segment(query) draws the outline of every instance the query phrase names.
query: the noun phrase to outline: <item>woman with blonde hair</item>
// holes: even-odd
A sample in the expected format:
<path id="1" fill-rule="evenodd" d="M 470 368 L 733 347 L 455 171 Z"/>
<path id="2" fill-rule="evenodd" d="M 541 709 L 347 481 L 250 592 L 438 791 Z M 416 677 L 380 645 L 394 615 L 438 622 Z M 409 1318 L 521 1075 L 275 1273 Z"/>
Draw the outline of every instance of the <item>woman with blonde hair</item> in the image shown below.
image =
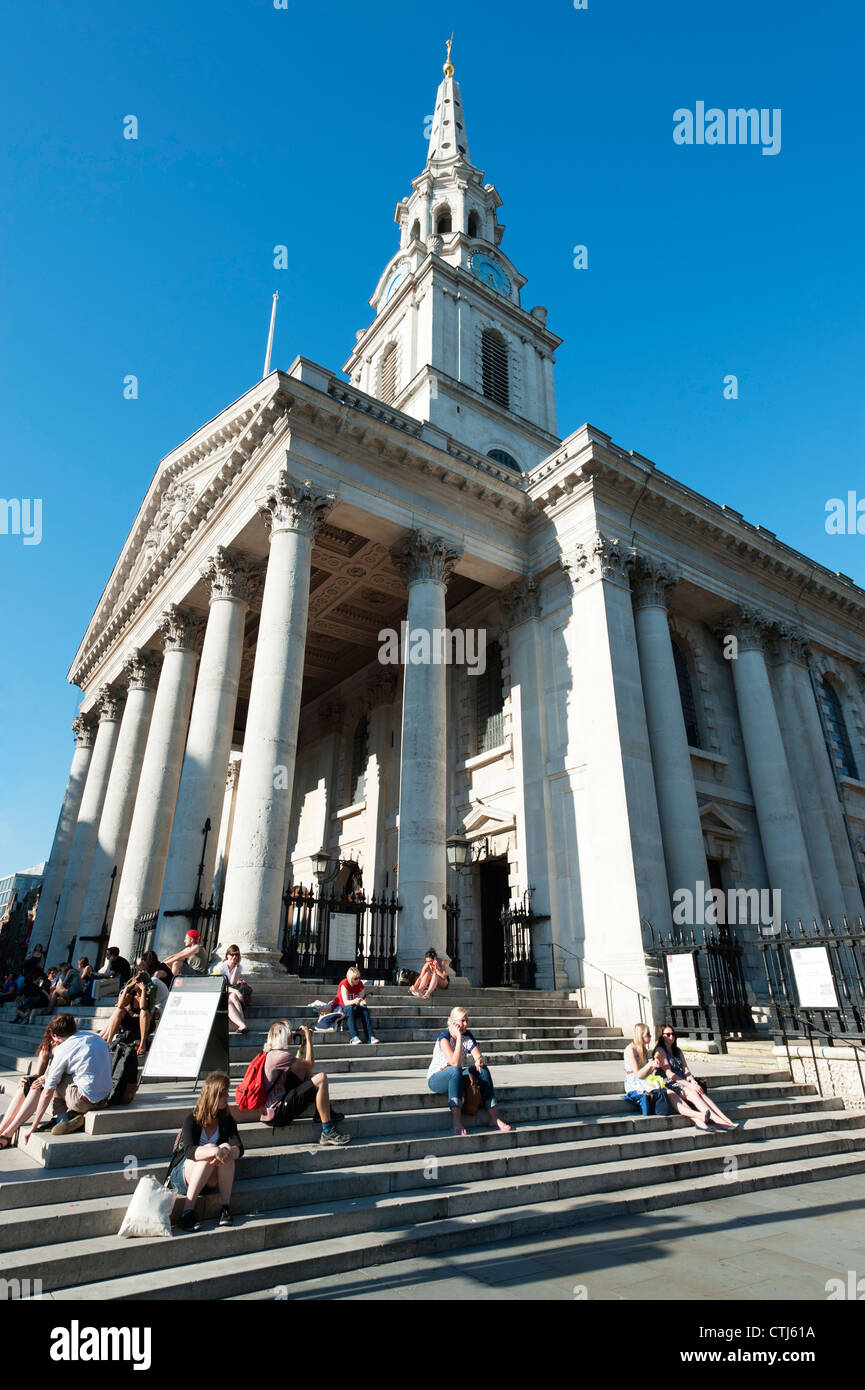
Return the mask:
<path id="1" fill-rule="evenodd" d="M 664 1082 L 651 1049 L 651 1032 L 648 1025 L 641 1022 L 634 1025 L 633 1039 L 624 1052 L 625 1075 L 624 1088 L 626 1101 L 639 1107 L 643 1115 L 668 1115 L 670 1111 Z"/>
<path id="2" fill-rule="evenodd" d="M 352 965 L 348 968 L 345 978 L 340 982 L 337 995 L 339 1009 L 345 1016 L 352 1044 L 359 1044 L 361 1040 L 356 1027 L 356 1015 L 360 1016 L 363 1022 L 367 1037 L 368 1044 L 376 1045 L 379 1041 L 373 1033 L 369 1011 L 366 1002 L 367 996 L 366 987 L 356 966 Z"/>
<path id="3" fill-rule="evenodd" d="M 344 1118 L 343 1114 L 331 1110 L 327 1077 L 323 1071 L 314 1071 L 314 1052 L 310 1028 L 301 1024 L 299 1031 L 303 1039 L 304 1057 L 299 1056 L 296 1043 L 297 1035 L 293 1034 L 289 1020 L 279 1019 L 270 1028 L 263 1049 L 265 1055 L 264 1076 L 267 1089 L 266 1102 L 259 1118 L 264 1122 L 284 1126 L 300 1115 L 314 1102 L 322 1127 L 319 1143 L 324 1146 L 345 1146 L 351 1138 L 336 1128 L 336 1121 Z"/>
<path id="4" fill-rule="evenodd" d="M 465 1008 L 455 1007 L 449 1015 L 447 1029 L 439 1033 L 427 1075 L 428 1088 L 434 1093 L 447 1094 L 451 1113 L 452 1131 L 455 1136 L 465 1136 L 467 1132 L 463 1125 L 462 1108 L 466 1077 L 472 1073 L 476 1075 L 480 1086 L 483 1108 L 487 1109 L 490 1128 L 509 1133 L 512 1127 L 504 1122 L 498 1115 L 492 1079 L 476 1038 L 468 1029 L 468 1016 Z M 466 1059 L 474 1063 L 463 1069 Z"/>
<path id="5" fill-rule="evenodd" d="M 197 1231 L 199 1225 L 195 1212 L 195 1203 L 200 1195 L 218 1189 L 222 1201 L 217 1224 L 230 1227 L 233 1219 L 229 1203 L 234 1180 L 236 1160 L 242 1156 L 244 1151 L 236 1123 L 228 1107 L 230 1079 L 225 1072 L 213 1071 L 205 1079 L 195 1108 L 184 1121 L 178 1146 L 184 1158 L 183 1173 L 187 1188 L 186 1199 L 180 1222 L 181 1232 Z"/>

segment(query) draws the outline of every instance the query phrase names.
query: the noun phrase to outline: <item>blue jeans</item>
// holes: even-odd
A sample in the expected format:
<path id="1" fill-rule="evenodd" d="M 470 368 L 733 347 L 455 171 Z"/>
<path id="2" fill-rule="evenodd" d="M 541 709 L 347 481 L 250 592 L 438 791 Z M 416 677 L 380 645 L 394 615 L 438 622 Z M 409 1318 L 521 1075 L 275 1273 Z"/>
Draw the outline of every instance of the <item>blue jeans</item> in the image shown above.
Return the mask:
<path id="1" fill-rule="evenodd" d="M 650 1092 L 644 1092 L 632 1091 L 625 1094 L 625 1100 L 638 1106 L 645 1117 L 651 1114 L 660 1115 L 669 1115 L 670 1111 L 665 1089 L 660 1089 Z"/>
<path id="2" fill-rule="evenodd" d="M 367 1034 L 367 1041 L 373 1036 L 373 1032 L 368 1007 L 364 1004 L 347 1004 L 340 1006 L 340 1010 L 346 1017 L 349 1034 L 352 1039 L 359 1037 L 356 1025 L 356 1011 L 360 1014 Z"/>
<path id="3" fill-rule="evenodd" d="M 428 1087 L 432 1092 L 440 1094 L 447 1093 L 449 1105 L 453 1107 L 461 1107 L 463 1094 L 463 1069 L 457 1065 L 439 1070 L 428 1078 Z M 484 1066 L 479 1070 L 473 1066 L 467 1070 L 476 1072 L 481 1089 L 484 1108 L 489 1108 L 496 1105 L 494 1088 L 488 1067 Z"/>

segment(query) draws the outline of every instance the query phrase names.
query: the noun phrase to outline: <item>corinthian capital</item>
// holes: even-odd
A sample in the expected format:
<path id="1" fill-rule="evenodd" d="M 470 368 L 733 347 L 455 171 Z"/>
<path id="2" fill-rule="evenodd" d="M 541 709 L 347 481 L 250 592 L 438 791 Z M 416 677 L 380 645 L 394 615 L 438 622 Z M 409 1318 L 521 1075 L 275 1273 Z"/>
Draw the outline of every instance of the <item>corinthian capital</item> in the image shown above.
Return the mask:
<path id="1" fill-rule="evenodd" d="M 716 633 L 722 640 L 731 634 L 737 638 L 739 651 L 765 651 L 772 625 L 771 619 L 763 612 L 747 605 L 740 605 L 728 611 L 716 626 Z"/>
<path id="2" fill-rule="evenodd" d="M 776 625 L 771 632 L 771 651 L 774 658 L 781 663 L 791 661 L 806 667 L 810 664 L 812 657 L 807 636 L 803 630 L 789 625 Z"/>
<path id="3" fill-rule="evenodd" d="M 408 587 L 419 582 L 436 582 L 446 586 L 455 565 L 462 555 L 461 550 L 454 548 L 442 536 L 433 536 L 418 529 L 410 534 L 409 538 L 391 551 L 391 557 L 395 567 L 402 575 Z"/>
<path id="4" fill-rule="evenodd" d="M 253 561 L 233 554 L 225 548 L 220 546 L 201 569 L 202 576 L 209 582 L 211 590 L 210 602 L 225 599 L 233 599 L 248 603 L 256 596 L 263 582 L 263 566 Z"/>
<path id="5" fill-rule="evenodd" d="M 298 482 L 284 469 L 274 485 L 257 503 L 259 511 L 271 535 L 281 531 L 295 531 L 312 537 L 325 520 L 336 499 L 334 493 L 316 494 L 310 481 Z"/>
<path id="6" fill-rule="evenodd" d="M 530 575 L 514 584 L 501 594 L 501 600 L 507 614 L 511 626 L 515 627 L 524 622 L 540 618 L 540 599 L 535 578 Z"/>
<path id="7" fill-rule="evenodd" d="M 94 742 L 97 728 L 97 720 L 90 714 L 83 714 L 76 717 L 72 724 L 72 729 L 75 734 L 77 747 L 82 749 L 91 748 Z"/>
<path id="8" fill-rule="evenodd" d="M 134 649 L 127 657 L 123 665 L 123 673 L 128 690 L 151 690 L 155 688 L 158 680 L 159 668 L 159 661 L 155 653 Z"/>
<path id="9" fill-rule="evenodd" d="M 666 611 L 668 591 L 678 582 L 678 578 L 666 564 L 647 556 L 635 555 L 632 562 L 631 577 L 635 608 L 659 607 Z"/>
<path id="10" fill-rule="evenodd" d="M 596 576 L 624 588 L 629 588 L 629 570 L 633 557 L 632 551 L 617 539 L 610 539 L 597 532 L 587 544 L 580 543 L 567 555 L 562 557 L 562 564 L 575 587 Z"/>
<path id="11" fill-rule="evenodd" d="M 203 641 L 205 623 L 200 617 L 175 605 L 172 605 L 162 613 L 158 623 L 163 639 L 165 652 L 186 650 L 200 654 Z"/>
<path id="12" fill-rule="evenodd" d="M 98 710 L 100 722 L 114 722 L 120 719 L 126 696 L 125 691 L 116 686 L 105 684 L 98 689 L 94 708 Z"/>

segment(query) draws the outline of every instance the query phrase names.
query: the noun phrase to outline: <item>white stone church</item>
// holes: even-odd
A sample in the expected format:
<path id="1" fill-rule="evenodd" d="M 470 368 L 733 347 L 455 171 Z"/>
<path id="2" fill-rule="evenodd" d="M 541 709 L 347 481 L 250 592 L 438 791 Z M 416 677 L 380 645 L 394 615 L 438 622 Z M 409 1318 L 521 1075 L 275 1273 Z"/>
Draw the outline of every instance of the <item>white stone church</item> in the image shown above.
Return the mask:
<path id="1" fill-rule="evenodd" d="M 399 239 L 370 300 L 375 317 L 358 335 L 342 372 L 297 357 L 287 371 L 272 371 L 161 461 L 68 673 L 83 692 L 74 755 L 34 932 L 54 963 L 72 950 L 93 956 L 110 940 L 129 955 L 137 919 L 157 913 L 154 943 L 161 955 L 181 942 L 195 901 L 219 905 L 219 940 L 239 943 L 248 973 L 278 968 L 295 885 L 351 883 L 353 893 L 399 897 L 397 962 L 416 969 L 428 947 L 447 949 L 445 899 L 459 896 L 460 916 L 450 952 L 472 985 L 503 983 L 505 907 L 529 908 L 538 987 L 609 977 L 661 1006 L 643 948 L 672 923 L 675 895 L 713 890 L 772 890 L 787 921 L 860 916 L 865 868 L 865 592 L 678 481 L 590 424 L 559 437 L 553 367 L 560 340 L 547 326 L 547 309 L 524 302 L 525 277 L 506 255 L 500 193 L 472 161 L 459 89 L 449 57 L 437 97 L 426 165 L 395 210 Z M 383 632 L 472 634 L 483 661 L 381 662 Z M 778 925 L 752 920 L 735 928 L 747 944 Z M 448 865 L 447 841 L 469 842 L 461 874 Z M 755 1001 L 761 996 L 759 952 L 745 958 Z"/>

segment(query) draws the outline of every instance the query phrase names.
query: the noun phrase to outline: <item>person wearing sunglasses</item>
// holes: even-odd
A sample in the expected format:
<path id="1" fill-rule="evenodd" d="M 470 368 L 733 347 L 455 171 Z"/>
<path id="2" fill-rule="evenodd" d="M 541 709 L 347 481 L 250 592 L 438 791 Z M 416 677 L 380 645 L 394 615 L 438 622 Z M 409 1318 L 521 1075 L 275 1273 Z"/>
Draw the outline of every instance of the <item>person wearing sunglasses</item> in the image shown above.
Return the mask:
<path id="1" fill-rule="evenodd" d="M 668 1097 L 675 1110 L 679 1113 L 690 1115 L 698 1129 L 708 1130 L 712 1128 L 735 1129 L 739 1127 L 737 1123 L 729 1119 L 711 1099 L 693 1076 L 678 1045 L 676 1030 L 668 1022 L 660 1027 L 654 1051 L 655 1059 L 666 1080 Z"/>

